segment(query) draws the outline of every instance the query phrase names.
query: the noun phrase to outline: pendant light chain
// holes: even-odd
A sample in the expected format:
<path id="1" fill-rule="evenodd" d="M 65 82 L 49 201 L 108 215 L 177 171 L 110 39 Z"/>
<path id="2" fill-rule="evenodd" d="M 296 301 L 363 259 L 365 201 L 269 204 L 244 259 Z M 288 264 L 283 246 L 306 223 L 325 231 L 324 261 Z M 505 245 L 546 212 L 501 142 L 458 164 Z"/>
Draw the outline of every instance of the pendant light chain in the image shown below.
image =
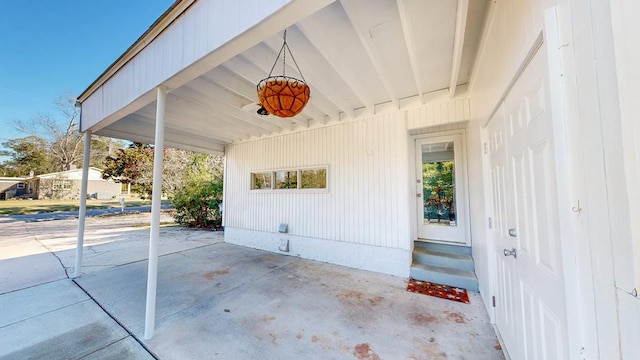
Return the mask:
<path id="1" fill-rule="evenodd" d="M 296 61 L 294 56 L 289 47 L 287 43 L 285 41 L 285 44 L 284 44 L 287 48 L 288 49 L 292 59 L 300 75 L 305 82 L 306 82 L 306 80 L 303 75 Z"/>
<path id="2" fill-rule="evenodd" d="M 281 55 L 284 49 L 285 44 L 284 43 L 280 50 L 272 67 L 270 71 L 268 76 L 271 77 L 271 76 L 279 58 Z"/>
<path id="3" fill-rule="evenodd" d="M 284 51 L 283 54 L 283 76 L 286 76 L 286 51 Z M 286 30 L 284 30 L 283 41 L 283 48 L 286 46 L 287 48 L 288 50 L 288 45 L 287 47 L 286 44 Z M 289 51 L 290 53 L 290 50 Z"/>
<path id="4" fill-rule="evenodd" d="M 270 71 L 268 76 L 271 76 L 276 65 L 281 55 L 283 58 L 283 73 L 282 71 L 283 76 L 286 76 L 286 51 L 288 51 L 292 59 L 297 70 L 304 81 L 307 82 L 299 67 L 292 52 L 289 47 L 286 40 L 286 29 L 283 36 L 283 44 Z"/>

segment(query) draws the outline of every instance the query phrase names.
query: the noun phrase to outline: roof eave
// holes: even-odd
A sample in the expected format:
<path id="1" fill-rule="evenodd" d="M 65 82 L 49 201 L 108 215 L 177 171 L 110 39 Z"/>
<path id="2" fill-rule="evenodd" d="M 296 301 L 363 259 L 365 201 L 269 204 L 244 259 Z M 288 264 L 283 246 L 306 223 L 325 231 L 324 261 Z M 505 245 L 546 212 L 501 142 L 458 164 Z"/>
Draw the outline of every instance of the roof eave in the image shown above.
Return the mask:
<path id="1" fill-rule="evenodd" d="M 119 57 L 94 81 L 77 97 L 77 102 L 82 103 L 104 84 L 139 53 L 150 44 L 157 37 L 192 6 L 198 0 L 177 0 L 134 42 L 120 57 Z"/>

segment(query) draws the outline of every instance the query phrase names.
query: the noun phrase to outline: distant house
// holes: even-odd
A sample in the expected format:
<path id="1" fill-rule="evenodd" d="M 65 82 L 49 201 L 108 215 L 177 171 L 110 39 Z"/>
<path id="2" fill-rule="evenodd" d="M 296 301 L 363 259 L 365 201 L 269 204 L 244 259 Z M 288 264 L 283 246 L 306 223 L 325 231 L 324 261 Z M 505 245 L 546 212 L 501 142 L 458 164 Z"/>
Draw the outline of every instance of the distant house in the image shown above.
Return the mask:
<path id="1" fill-rule="evenodd" d="M 11 198 L 23 196 L 27 193 L 28 189 L 26 181 L 25 183 L 26 178 L 22 177 L 0 177 L 0 200 L 10 199 Z"/>
<path id="2" fill-rule="evenodd" d="M 81 182 L 82 176 L 82 169 L 76 169 L 65 171 L 45 174 L 24 178 L 0 178 L 0 199 L 22 198 L 43 199 L 76 199 L 80 197 Z M 121 194 L 121 185 L 111 180 L 106 180 L 102 179 L 102 170 L 95 168 L 89 168 L 87 193 L 90 197 L 100 199 L 109 199 Z"/>

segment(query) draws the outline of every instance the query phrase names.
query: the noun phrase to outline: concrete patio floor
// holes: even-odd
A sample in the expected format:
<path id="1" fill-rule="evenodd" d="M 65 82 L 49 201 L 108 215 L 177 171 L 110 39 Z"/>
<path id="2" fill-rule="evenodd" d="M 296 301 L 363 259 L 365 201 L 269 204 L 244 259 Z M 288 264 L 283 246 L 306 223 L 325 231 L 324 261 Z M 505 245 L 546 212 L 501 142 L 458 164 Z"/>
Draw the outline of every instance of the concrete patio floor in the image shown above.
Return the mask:
<path id="1" fill-rule="evenodd" d="M 1 359 L 57 358 L 88 359 L 314 359 L 504 359 L 479 294 L 470 294 L 471 304 L 464 304 L 407 292 L 406 279 L 265 252 L 224 243 L 222 233 L 169 226 L 161 228 L 156 327 L 154 339 L 143 341 L 146 286 L 148 229 L 143 227 L 149 214 L 88 219 L 83 276 L 73 281 L 66 277 L 73 272 L 76 221 L 65 220 L 36 223 L 0 223 L 0 351 Z"/>

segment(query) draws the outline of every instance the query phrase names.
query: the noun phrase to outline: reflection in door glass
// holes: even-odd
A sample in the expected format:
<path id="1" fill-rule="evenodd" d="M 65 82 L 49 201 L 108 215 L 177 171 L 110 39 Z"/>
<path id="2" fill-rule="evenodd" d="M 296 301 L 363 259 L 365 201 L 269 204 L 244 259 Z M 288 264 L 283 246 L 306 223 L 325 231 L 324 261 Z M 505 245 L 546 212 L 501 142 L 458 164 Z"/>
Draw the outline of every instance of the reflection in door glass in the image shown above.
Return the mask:
<path id="1" fill-rule="evenodd" d="M 424 210 L 424 220 L 425 224 L 447 226 L 457 226 L 456 217 L 455 168 L 454 160 L 455 158 L 453 141 L 447 142 L 422 145 L 422 166 Z"/>

